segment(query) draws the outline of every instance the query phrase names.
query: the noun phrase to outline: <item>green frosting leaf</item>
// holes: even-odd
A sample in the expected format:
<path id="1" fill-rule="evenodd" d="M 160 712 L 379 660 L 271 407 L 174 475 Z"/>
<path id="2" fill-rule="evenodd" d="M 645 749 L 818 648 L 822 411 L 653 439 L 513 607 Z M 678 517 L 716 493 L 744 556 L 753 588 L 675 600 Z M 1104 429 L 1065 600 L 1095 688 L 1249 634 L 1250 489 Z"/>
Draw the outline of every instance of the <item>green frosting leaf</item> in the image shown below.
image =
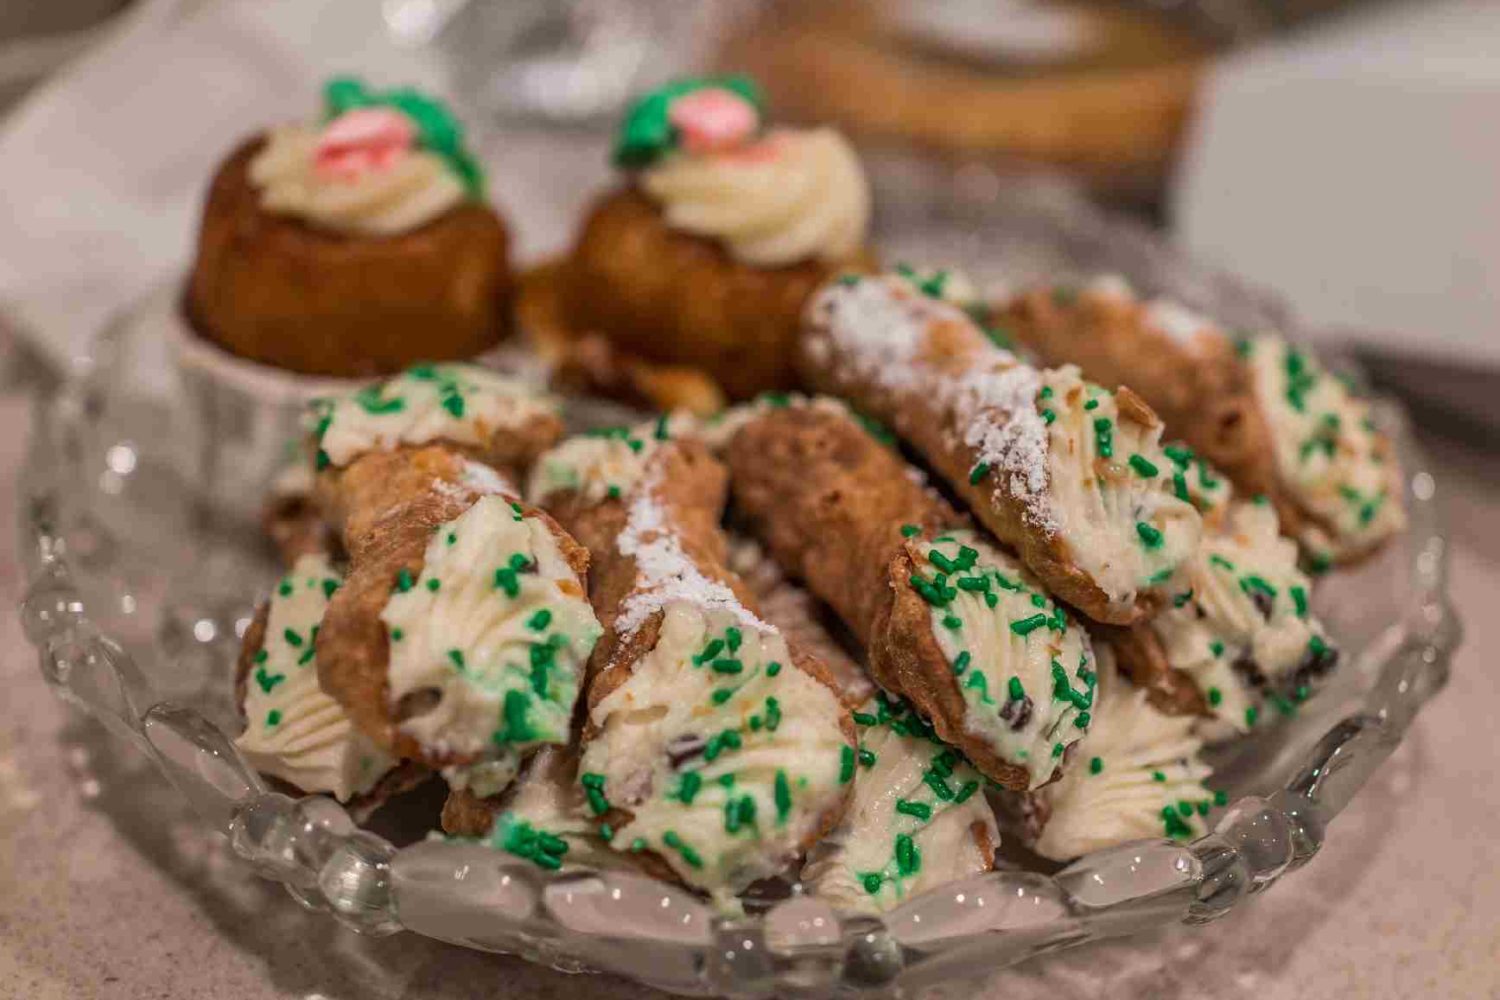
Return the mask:
<path id="1" fill-rule="evenodd" d="M 764 102 L 760 89 L 751 77 L 741 75 L 716 77 L 694 77 L 673 81 L 638 98 L 629 109 L 618 134 L 613 156 L 614 165 L 628 169 L 638 169 L 648 166 L 676 147 L 679 136 L 667 117 L 671 104 L 678 97 L 703 89 L 714 88 L 729 90 L 748 101 L 758 112 L 763 112 Z"/>
<path id="2" fill-rule="evenodd" d="M 331 120 L 351 110 L 367 107 L 391 107 L 410 118 L 417 130 L 417 145 L 443 158 L 458 176 L 472 198 L 482 198 L 485 190 L 484 171 L 464 145 L 463 128 L 445 104 L 412 88 L 399 88 L 382 92 L 372 91 L 359 78 L 337 77 L 327 81 L 324 86 L 325 120 Z"/>

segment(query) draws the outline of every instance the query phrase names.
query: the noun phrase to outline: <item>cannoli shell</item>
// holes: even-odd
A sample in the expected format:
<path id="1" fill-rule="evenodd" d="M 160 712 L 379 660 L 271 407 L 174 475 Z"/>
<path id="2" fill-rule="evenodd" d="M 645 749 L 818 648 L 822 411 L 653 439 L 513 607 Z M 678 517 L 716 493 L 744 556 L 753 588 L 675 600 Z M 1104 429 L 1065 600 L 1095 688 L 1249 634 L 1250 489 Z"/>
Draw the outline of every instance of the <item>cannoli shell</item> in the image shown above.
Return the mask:
<path id="1" fill-rule="evenodd" d="M 1114 604 L 1095 580 L 1072 561 L 1062 538 L 1037 525 L 1020 497 L 996 487 L 993 474 L 972 485 L 968 480 L 976 463 L 975 450 L 963 443 L 963 435 L 941 403 L 929 396 L 895 393 L 863 378 L 827 351 L 807 349 L 812 341 L 805 335 L 798 353 L 800 372 L 815 389 L 848 398 L 857 408 L 884 421 L 914 446 L 988 530 L 1013 548 L 1053 595 L 1100 622 L 1127 625 L 1150 616 L 1156 608 L 1151 594 L 1141 594 L 1133 605 Z M 926 329 L 921 362 L 944 375 L 958 376 L 980 365 L 995 363 L 992 350 L 970 323 L 939 318 Z"/>
<path id="2" fill-rule="evenodd" d="M 349 525 L 361 525 L 362 531 L 345 530 L 352 563 L 346 581 L 331 600 L 316 640 L 320 686 L 341 703 L 363 733 L 395 756 L 421 759 L 433 766 L 472 763 L 473 758 L 425 751 L 414 739 L 399 730 L 400 708 L 390 704 L 388 679 L 389 651 L 387 632 L 380 616 L 403 568 L 414 577 L 420 575 L 427 546 L 435 528 L 458 517 L 485 494 L 460 482 L 428 476 L 422 487 L 422 474 L 441 461 L 441 449 L 390 452 L 380 467 L 389 474 L 388 493 L 381 495 L 374 480 L 357 495 L 372 499 L 371 508 L 380 510 L 366 521 L 350 515 Z M 561 552 L 581 581 L 587 577 L 588 553 L 545 512 L 523 505 L 526 516 L 541 518 L 554 533 Z"/>
<path id="3" fill-rule="evenodd" d="M 968 707 L 953 671 L 932 633 L 931 606 L 909 586 L 918 558 L 913 544 L 901 536 L 901 525 L 914 524 L 932 533 L 963 523 L 957 514 L 911 479 L 904 461 L 845 416 L 802 408 L 771 411 L 747 424 L 732 440 L 726 454 L 732 471 L 736 504 L 780 563 L 835 609 L 867 648 L 869 672 L 880 686 L 905 696 L 933 724 L 940 737 L 962 750 L 982 772 L 1004 785 L 1025 789 L 1030 778 L 1025 768 L 1001 760 L 963 726 Z"/>
<path id="4" fill-rule="evenodd" d="M 912 478 L 907 463 L 844 415 L 806 407 L 771 409 L 747 423 L 734 435 L 725 453 L 731 472 L 736 508 L 778 563 L 834 609 L 862 643 L 868 644 L 878 608 L 889 600 L 888 563 L 902 543 L 901 527 L 910 523 L 934 532 L 961 524 L 963 518 Z"/>
<path id="5" fill-rule="evenodd" d="M 1294 534 L 1305 518 L 1279 485 L 1269 428 L 1255 398 L 1252 379 L 1228 337 L 1208 331 L 1195 335 L 1189 346 L 1151 325 L 1146 304 L 1124 298 L 1086 293 L 1062 302 L 1048 290 L 1033 290 L 1015 299 L 1003 311 L 1001 323 L 1048 365 L 1076 363 L 1089 379 L 1113 390 L 1127 384 L 1159 414 L 1170 434 L 1183 440 L 1211 465 L 1227 475 L 1241 493 L 1271 497 L 1287 530 Z"/>

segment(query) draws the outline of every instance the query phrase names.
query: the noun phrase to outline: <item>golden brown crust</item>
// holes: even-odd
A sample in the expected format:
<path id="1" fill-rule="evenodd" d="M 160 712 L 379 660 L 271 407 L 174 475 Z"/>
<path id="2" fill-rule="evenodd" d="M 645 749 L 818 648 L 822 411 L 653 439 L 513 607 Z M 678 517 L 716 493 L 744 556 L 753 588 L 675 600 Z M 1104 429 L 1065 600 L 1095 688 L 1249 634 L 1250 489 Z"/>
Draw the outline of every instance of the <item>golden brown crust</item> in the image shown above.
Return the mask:
<path id="1" fill-rule="evenodd" d="M 522 273 L 517 304 L 518 329 L 551 370 L 553 388 L 574 395 L 600 396 L 629 405 L 667 412 L 682 410 L 705 417 L 721 411 L 727 403 L 723 391 L 710 375 L 698 368 L 649 362 L 621 348 L 600 332 L 574 329 L 568 321 L 564 301 L 567 291 L 565 263 L 551 262 Z"/>
<path id="2" fill-rule="evenodd" d="M 264 646 L 265 636 L 269 615 L 270 605 L 268 599 L 259 604 L 253 617 L 242 638 L 240 650 L 236 662 L 234 678 L 234 686 L 237 716 L 242 725 L 246 722 L 243 713 L 249 679 L 254 669 L 254 659 Z"/>
<path id="3" fill-rule="evenodd" d="M 1120 671 L 1133 686 L 1145 690 L 1149 704 L 1164 714 L 1173 716 L 1194 715 L 1208 717 L 1212 714 L 1203 693 L 1189 675 L 1171 665 L 1159 636 L 1149 622 L 1126 629 L 1103 629 L 1096 634 L 1099 639 L 1108 643 L 1113 651 Z"/>
<path id="4" fill-rule="evenodd" d="M 905 462 L 844 415 L 802 407 L 772 410 L 750 421 L 733 437 L 727 452 L 737 506 L 778 562 L 836 610 L 867 649 L 869 674 L 884 688 L 905 696 L 932 724 L 940 737 L 961 749 L 982 772 L 1007 787 L 1026 788 L 1030 778 L 1024 767 L 1002 761 L 984 742 L 969 733 L 964 723 L 968 709 L 956 676 L 932 633 L 931 607 L 908 583 L 917 570 L 916 540 L 903 537 L 903 525 L 914 524 L 929 534 L 964 523 L 962 518 L 912 480 Z"/>
<path id="5" fill-rule="evenodd" d="M 459 481 L 427 474 L 430 466 L 442 463 L 442 448 L 430 448 L 371 454 L 353 465 L 378 458 L 386 479 L 373 478 L 369 489 L 358 492 L 358 501 L 347 510 L 346 544 L 352 560 L 347 578 L 330 603 L 316 639 L 319 685 L 345 708 L 356 726 L 378 745 L 399 757 L 420 759 L 434 767 L 475 762 L 475 757 L 443 753 L 420 745 L 397 728 L 398 709 L 390 704 L 388 679 L 389 643 L 380 615 L 403 570 L 414 579 L 420 575 L 428 543 L 437 527 L 460 516 L 485 494 Z M 522 504 L 526 516 L 539 518 L 550 528 L 565 558 L 580 580 L 587 578 L 588 553 L 549 516 L 538 509 Z"/>
<path id="6" fill-rule="evenodd" d="M 265 141 L 260 135 L 242 144 L 221 167 L 209 188 L 199 235 L 196 258 L 184 299 L 185 313 L 199 334 L 239 356 L 299 373 L 343 376 L 364 376 L 396 372 L 417 361 L 471 358 L 497 343 L 507 331 L 513 280 L 507 258 L 508 237 L 503 222 L 489 205 L 470 200 L 412 232 L 389 237 L 347 236 L 320 231 L 298 220 L 265 211 L 248 176 L 248 165 Z"/>
<path id="7" fill-rule="evenodd" d="M 1279 485 L 1269 428 L 1255 398 L 1252 378 L 1227 337 L 1199 336 L 1191 350 L 1149 322 L 1147 304 L 1115 296 L 1086 293 L 1061 300 L 1050 290 L 1032 290 L 1006 306 L 1000 322 L 1048 365 L 1077 364 L 1086 378 L 1111 390 L 1128 384 L 1160 416 L 1170 434 L 1181 439 L 1231 480 L 1244 495 L 1262 494 L 1272 498 L 1286 530 L 1294 533 L 1302 518 Z"/>
<path id="8" fill-rule="evenodd" d="M 588 213 L 568 267 L 568 323 L 576 330 L 602 332 L 624 350 L 651 361 L 702 369 L 716 379 L 731 399 L 748 399 L 763 391 L 794 386 L 791 353 L 803 304 L 819 285 L 841 271 L 866 267 L 867 254 L 839 264 L 813 260 L 778 268 L 754 267 L 734 261 L 717 241 L 676 231 L 667 226 L 656 206 L 638 191 L 623 188 L 604 195 Z"/>
<path id="9" fill-rule="evenodd" d="M 984 526 L 1019 553 L 1021 559 L 1054 596 L 1070 604 L 1097 621 L 1124 626 L 1147 618 L 1157 610 L 1157 596 L 1143 591 L 1131 605 L 1115 604 L 1093 578 L 1070 559 L 1064 539 L 1036 525 L 1023 499 L 1011 491 L 995 489 L 993 473 L 971 483 L 971 472 L 976 465 L 975 450 L 964 443 L 964 435 L 946 408 L 934 400 L 905 397 L 859 375 L 828 350 L 828 341 L 817 339 L 817 349 L 809 348 L 815 338 L 804 332 L 797 351 L 798 365 L 805 381 L 818 390 L 847 398 L 860 410 L 886 423 L 916 448 Z M 944 375 L 955 376 L 994 362 L 993 353 L 981 334 L 961 317 L 936 317 L 924 331 L 919 362 Z"/>
<path id="10" fill-rule="evenodd" d="M 769 410 L 746 423 L 734 436 L 725 452 L 738 513 L 787 573 L 801 581 L 839 615 L 861 643 L 868 644 L 878 608 L 889 602 L 889 564 L 903 543 L 902 526 L 911 524 L 931 533 L 963 524 L 963 518 L 912 479 L 907 463 L 847 417 L 828 411 L 801 406 Z"/>

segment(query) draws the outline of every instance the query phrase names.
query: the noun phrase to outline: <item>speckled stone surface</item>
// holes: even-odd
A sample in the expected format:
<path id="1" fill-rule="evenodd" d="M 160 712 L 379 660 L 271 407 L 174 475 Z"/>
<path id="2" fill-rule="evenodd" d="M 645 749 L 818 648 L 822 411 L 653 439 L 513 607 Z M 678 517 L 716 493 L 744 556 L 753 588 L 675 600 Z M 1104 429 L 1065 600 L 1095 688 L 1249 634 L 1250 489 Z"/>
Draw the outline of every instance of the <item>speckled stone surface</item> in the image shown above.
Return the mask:
<path id="1" fill-rule="evenodd" d="M 570 976 L 405 935 L 378 941 L 364 940 L 296 907 L 286 895 L 234 865 L 222 843 L 205 847 L 196 833 L 152 818 L 177 814 L 172 791 L 144 771 L 140 757 L 71 714 L 44 687 L 11 609 L 16 600 L 14 481 L 26 419 L 26 405 L 15 393 L 0 396 L 0 728 L 0 999 L 80 998 L 427 1000 L 491 997 L 526 1000 L 568 996 L 662 996 L 615 978 Z M 1322 856 L 1267 895 L 1208 928 L 1181 928 L 1055 956 L 976 983 L 953 984 L 942 992 L 963 997 L 1256 998 L 1500 998 L 1500 728 L 1492 722 L 1500 684 L 1488 651 L 1500 638 L 1500 474 L 1492 461 L 1485 481 L 1483 455 L 1451 447 L 1433 448 L 1455 541 L 1453 590 L 1469 635 L 1450 685 L 1333 829 Z"/>

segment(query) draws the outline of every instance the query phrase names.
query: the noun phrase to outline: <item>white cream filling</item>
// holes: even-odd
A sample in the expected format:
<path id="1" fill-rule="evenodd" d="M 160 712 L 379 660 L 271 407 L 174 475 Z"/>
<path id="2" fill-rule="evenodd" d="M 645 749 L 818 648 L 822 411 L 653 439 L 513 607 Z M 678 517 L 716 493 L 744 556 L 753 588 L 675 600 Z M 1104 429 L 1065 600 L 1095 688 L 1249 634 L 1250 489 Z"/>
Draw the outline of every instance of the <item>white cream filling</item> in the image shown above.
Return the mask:
<path id="1" fill-rule="evenodd" d="M 1094 723 L 1080 747 L 1074 765 L 1056 782 L 1035 792 L 1050 813 L 1033 847 L 1041 856 L 1062 861 L 1138 839 L 1169 837 L 1186 842 L 1206 833 L 1205 817 L 1215 797 L 1203 784 L 1212 771 L 1200 758 L 1201 742 L 1193 733 L 1194 719 L 1189 716 L 1167 716 L 1149 705 L 1145 691 L 1128 686 L 1106 665 L 1101 674 L 1100 703 Z"/>
<path id="2" fill-rule="evenodd" d="M 557 412 L 557 401 L 526 381 L 468 364 L 417 365 L 394 377 L 355 392 L 317 401 L 314 405 L 314 433 L 318 446 L 317 466 L 343 466 L 364 453 L 440 441 L 461 445 L 485 446 L 497 431 L 518 427 L 530 419 Z"/>
<path id="3" fill-rule="evenodd" d="M 854 255 L 864 241 L 870 214 L 870 191 L 858 158 L 846 139 L 832 129 L 776 130 L 751 149 L 707 154 L 676 153 L 641 173 L 640 186 L 661 205 L 666 224 L 683 232 L 719 239 L 736 260 L 753 266 L 776 267 L 811 259 L 838 261 Z"/>
<path id="4" fill-rule="evenodd" d="M 907 705 L 881 696 L 867 701 L 855 719 L 859 725 L 860 745 L 853 797 L 841 824 L 811 852 L 801 877 L 814 894 L 845 910 L 874 913 L 889 910 L 912 896 L 954 880 L 991 870 L 999 838 L 993 814 L 984 796 L 982 777 L 954 751 L 932 738 L 930 729 Z"/>
<path id="5" fill-rule="evenodd" d="M 538 460 L 531 473 L 527 493 L 530 502 L 541 505 L 559 493 L 576 491 L 585 502 L 598 503 L 608 498 L 619 498 L 631 492 L 644 476 L 648 459 L 654 451 L 657 440 L 655 424 L 648 435 L 622 428 L 617 431 L 574 436 L 548 451 Z M 661 434 L 669 434 L 669 425 L 661 424 Z"/>
<path id="6" fill-rule="evenodd" d="M 1280 536 L 1278 520 L 1270 504 L 1246 502 L 1231 505 L 1221 526 L 1207 535 L 1185 574 L 1188 589 L 1152 622 L 1171 666 L 1189 674 L 1203 692 L 1214 716 L 1237 732 L 1249 731 L 1260 714 L 1263 698 L 1232 665 L 1243 660 L 1266 678 L 1274 695 L 1271 700 L 1285 711 L 1310 692 L 1302 686 L 1283 691 L 1312 654 L 1312 647 L 1331 648 L 1324 631 L 1310 611 L 1311 581 L 1298 569 L 1296 544 Z"/>
<path id="7" fill-rule="evenodd" d="M 1302 507 L 1330 526 L 1334 536 L 1329 539 L 1323 529 L 1315 529 L 1303 540 L 1312 551 L 1339 555 L 1356 554 L 1372 547 L 1403 528 L 1405 519 L 1400 496 L 1392 495 L 1395 478 L 1381 439 L 1370 420 L 1369 405 L 1354 395 L 1344 383 L 1326 371 L 1312 353 L 1294 348 L 1274 334 L 1256 336 L 1242 344 L 1253 376 L 1257 399 L 1270 427 L 1279 477 Z"/>
<path id="8" fill-rule="evenodd" d="M 610 850 L 599 836 L 599 822 L 591 816 L 584 791 L 577 781 L 577 749 L 545 746 L 531 758 L 485 841 L 491 846 L 526 859 L 549 871 L 567 867 L 615 868 L 628 867 L 628 856 Z"/>
<path id="9" fill-rule="evenodd" d="M 280 582 L 271 597 L 264 642 L 247 681 L 243 708 L 248 726 L 235 743 L 255 770 L 281 778 L 308 793 L 328 792 L 343 802 L 370 790 L 396 762 L 355 729 L 343 708 L 318 686 L 314 647 L 315 636 L 329 600 L 343 579 L 324 556 L 304 554 Z"/>
<path id="10" fill-rule="evenodd" d="M 609 833 L 614 850 L 650 850 L 660 855 L 685 882 L 707 891 L 724 904 L 754 881 L 782 872 L 846 793 L 853 776 L 854 754 L 840 730 L 841 707 L 831 691 L 793 666 L 785 640 L 773 629 L 747 627 L 743 618 L 726 609 L 679 601 L 667 604 L 656 646 L 635 664 L 630 678 L 591 709 L 590 726 L 597 734 L 585 745 L 579 774 L 596 815 L 612 807 L 628 811 L 632 818 Z"/>
<path id="11" fill-rule="evenodd" d="M 390 636 L 389 690 L 392 706 L 418 691 L 438 694 L 434 707 L 403 721 L 400 728 L 435 753 L 499 759 L 541 743 L 566 743 L 584 666 L 601 631 L 577 577 L 564 558 L 550 527 L 539 518 L 524 516 L 502 496 L 484 496 L 459 517 L 439 527 L 427 547 L 420 576 L 401 578 L 381 614 Z"/>
<path id="12" fill-rule="evenodd" d="M 1032 789 L 1049 780 L 1067 747 L 1081 738 L 1090 721 L 1095 673 L 1088 636 L 1018 562 L 986 542 L 977 532 L 958 529 L 917 547 L 923 558 L 917 569 L 931 607 L 932 632 L 953 670 L 967 706 L 963 728 L 990 747 L 1002 760 L 1025 767 Z"/>
<path id="13" fill-rule="evenodd" d="M 1073 365 L 1046 371 L 1036 405 L 1048 425 L 1048 472 L 1054 511 L 1071 560 L 1097 583 L 1116 604 L 1131 604 L 1140 591 L 1162 588 L 1196 549 L 1203 526 L 1195 508 L 1172 493 L 1174 466 L 1160 446 L 1160 429 L 1121 416 L 1115 395 L 1082 379 Z"/>
<path id="14" fill-rule="evenodd" d="M 260 192 L 261 207 L 270 212 L 293 216 L 332 232 L 368 236 L 384 236 L 409 232 L 437 218 L 466 199 L 466 187 L 441 156 L 419 149 L 402 151 L 387 167 L 373 169 L 353 177 L 320 175 L 315 166 L 320 131 L 303 125 L 287 125 L 270 130 L 266 144 L 247 166 L 250 181 Z"/>

